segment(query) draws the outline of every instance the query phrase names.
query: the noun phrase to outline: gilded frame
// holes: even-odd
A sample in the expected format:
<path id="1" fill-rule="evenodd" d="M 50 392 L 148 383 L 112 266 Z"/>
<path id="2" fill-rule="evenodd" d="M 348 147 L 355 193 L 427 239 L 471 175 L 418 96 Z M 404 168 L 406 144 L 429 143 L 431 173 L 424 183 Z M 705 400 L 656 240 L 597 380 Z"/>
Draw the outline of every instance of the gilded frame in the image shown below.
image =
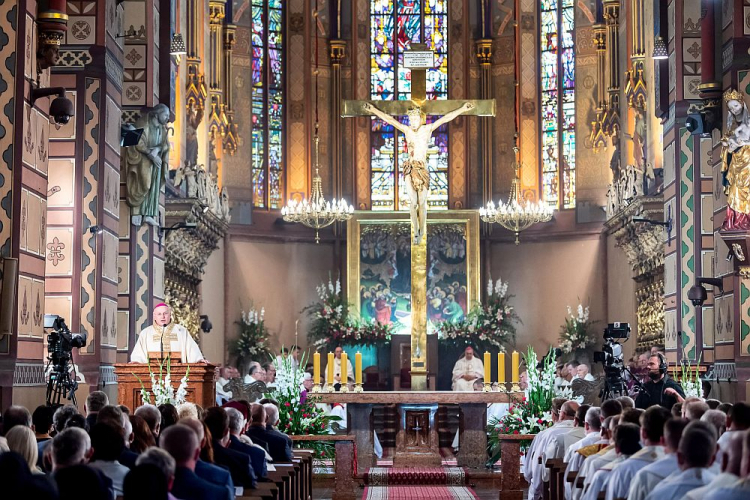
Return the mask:
<path id="1" fill-rule="evenodd" d="M 390 212 L 364 211 L 355 211 L 353 216 L 347 223 L 347 297 L 350 304 L 356 311 L 360 312 L 360 258 L 361 226 L 371 224 L 410 223 L 410 216 L 408 211 Z M 480 294 L 481 286 L 479 228 L 479 215 L 477 211 L 471 210 L 450 210 L 446 211 L 428 211 L 428 224 L 436 223 L 463 224 L 465 229 L 467 248 L 467 304 L 469 308 L 481 299 Z"/>

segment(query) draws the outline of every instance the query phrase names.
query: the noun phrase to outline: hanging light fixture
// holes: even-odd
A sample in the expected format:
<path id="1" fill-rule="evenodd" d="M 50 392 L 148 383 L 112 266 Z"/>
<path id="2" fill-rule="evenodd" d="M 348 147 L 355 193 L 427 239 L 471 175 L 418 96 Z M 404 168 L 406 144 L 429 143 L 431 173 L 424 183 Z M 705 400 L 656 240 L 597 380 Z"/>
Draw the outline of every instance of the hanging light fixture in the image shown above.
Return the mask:
<path id="1" fill-rule="evenodd" d="M 326 201 L 322 189 L 322 179 L 319 173 L 319 146 L 318 79 L 319 72 L 318 63 L 319 54 L 318 45 L 318 30 L 316 24 L 315 28 L 315 118 L 313 139 L 314 143 L 314 175 L 312 181 L 310 200 L 303 199 L 301 202 L 296 200 L 289 200 L 287 206 L 282 208 L 281 212 L 284 222 L 300 223 L 315 230 L 316 236 L 316 243 L 319 243 L 319 230 L 337 222 L 342 222 L 351 218 L 355 209 L 343 199 L 330 201 Z M 314 16 L 318 16 L 318 4 L 316 0 Z"/>
<path id="2" fill-rule="evenodd" d="M 661 60 L 668 59 L 668 49 L 666 44 L 664 40 L 661 36 L 656 36 L 654 43 L 654 48 L 652 56 L 654 60 Z"/>
<path id="3" fill-rule="evenodd" d="M 515 153 L 514 176 L 509 197 L 507 203 L 500 202 L 497 206 L 491 201 L 484 207 L 480 209 L 480 217 L 482 221 L 489 223 L 496 223 L 515 233 L 515 245 L 520 244 L 519 233 L 534 224 L 551 221 L 553 213 L 553 208 L 542 200 L 531 202 L 523 199 L 520 190 L 520 172 L 519 149 L 517 145 L 513 148 Z"/>

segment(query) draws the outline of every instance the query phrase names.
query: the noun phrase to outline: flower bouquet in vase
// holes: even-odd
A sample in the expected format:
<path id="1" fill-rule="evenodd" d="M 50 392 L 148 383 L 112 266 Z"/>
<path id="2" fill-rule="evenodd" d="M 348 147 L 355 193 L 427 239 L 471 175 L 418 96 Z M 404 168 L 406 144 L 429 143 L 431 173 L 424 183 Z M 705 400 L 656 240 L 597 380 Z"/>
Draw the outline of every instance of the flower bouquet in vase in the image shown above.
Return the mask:
<path id="1" fill-rule="evenodd" d="M 228 348 L 230 354 L 237 357 L 238 365 L 254 360 L 260 360 L 268 358 L 271 354 L 270 348 L 268 343 L 269 333 L 265 325 L 264 316 L 264 307 L 258 311 L 253 308 L 246 313 L 244 310 L 241 315 L 241 319 L 238 323 L 240 326 L 240 334 L 237 339 L 230 341 Z"/>
<path id="2" fill-rule="evenodd" d="M 142 380 L 134 372 L 133 375 L 140 383 L 141 387 L 140 393 L 142 404 L 152 404 L 156 406 L 164 404 L 171 404 L 175 406 L 186 402 L 189 376 L 189 365 L 176 391 L 172 385 L 171 376 L 171 357 L 167 355 L 166 359 L 159 361 L 159 371 L 158 376 L 151 368 L 151 363 L 148 364 L 151 383 L 151 391 L 147 390 Z"/>
<path id="3" fill-rule="evenodd" d="M 583 351 L 594 345 L 596 341 L 591 333 L 591 328 L 594 323 L 590 319 L 589 307 L 579 304 L 574 312 L 570 306 L 566 307 L 568 313 L 562 326 L 559 341 L 562 352 L 566 354 Z"/>
<path id="4" fill-rule="evenodd" d="M 679 382 L 685 394 L 685 398 L 692 397 L 697 397 L 702 398 L 702 383 L 699 372 L 701 359 L 700 354 L 694 367 L 685 355 L 680 363 L 681 375 L 679 378 L 677 375 L 677 366 L 674 367 L 673 378 L 680 381 Z"/>
<path id="5" fill-rule="evenodd" d="M 320 402 L 320 398 L 311 394 L 307 394 L 303 387 L 304 371 L 294 366 L 292 356 L 273 359 L 276 364 L 276 389 L 265 396 L 278 402 L 279 412 L 279 430 L 289 435 L 328 435 L 331 422 L 338 421 L 339 417 L 326 415 L 322 409 L 315 405 Z M 315 460 L 333 459 L 335 455 L 332 441 L 305 441 L 300 443 L 302 447 L 314 450 L 314 456 Z M 307 358 L 307 353 L 303 353 L 299 361 L 299 366 L 306 366 Z"/>

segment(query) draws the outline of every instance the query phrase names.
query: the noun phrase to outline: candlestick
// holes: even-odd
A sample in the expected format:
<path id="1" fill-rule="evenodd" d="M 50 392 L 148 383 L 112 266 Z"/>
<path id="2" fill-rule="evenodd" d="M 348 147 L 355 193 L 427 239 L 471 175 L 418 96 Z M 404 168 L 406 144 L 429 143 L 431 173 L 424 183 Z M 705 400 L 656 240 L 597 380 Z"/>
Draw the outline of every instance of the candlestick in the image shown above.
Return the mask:
<path id="1" fill-rule="evenodd" d="M 498 384 L 505 384 L 506 380 L 505 361 L 505 353 L 498 353 Z"/>
<path id="2" fill-rule="evenodd" d="M 491 355 L 489 352 L 485 352 L 483 357 L 484 365 L 484 384 L 491 384 Z"/>
<path id="3" fill-rule="evenodd" d="M 362 385 L 362 355 L 359 351 L 355 355 L 355 384 Z"/>
<path id="4" fill-rule="evenodd" d="M 313 366 L 314 364 L 313 371 L 314 369 L 313 380 L 314 384 L 313 388 L 313 392 L 320 392 L 321 387 L 320 384 L 320 353 L 316 351 L 313 355 Z"/>
<path id="5" fill-rule="evenodd" d="M 363 392 L 362 379 L 362 355 L 359 351 L 355 355 L 355 383 L 354 392 Z"/>
<path id="6" fill-rule="evenodd" d="M 519 380 L 519 374 L 520 362 L 519 353 L 513 350 L 512 357 L 512 384 L 518 384 Z"/>
<path id="7" fill-rule="evenodd" d="M 342 352 L 341 357 L 341 371 L 340 392 L 348 392 L 348 372 L 347 368 L 348 360 L 348 355 L 344 352 Z"/>
<path id="8" fill-rule="evenodd" d="M 334 355 L 333 351 L 328 353 L 327 376 L 327 389 L 329 393 L 334 391 L 333 387 L 334 383 L 334 373 L 335 369 L 334 362 Z"/>

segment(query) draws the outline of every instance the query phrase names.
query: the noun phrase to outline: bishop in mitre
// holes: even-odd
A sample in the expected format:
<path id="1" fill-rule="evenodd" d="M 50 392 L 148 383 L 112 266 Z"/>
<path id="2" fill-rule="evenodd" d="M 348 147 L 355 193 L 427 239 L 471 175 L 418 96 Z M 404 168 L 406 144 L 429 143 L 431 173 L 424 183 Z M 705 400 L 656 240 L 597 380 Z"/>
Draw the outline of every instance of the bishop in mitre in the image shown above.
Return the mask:
<path id="1" fill-rule="evenodd" d="M 476 380 L 482 378 L 484 373 L 484 368 L 483 363 L 479 358 L 475 357 L 472 346 L 467 346 L 464 353 L 463 357 L 458 360 L 454 366 L 453 373 L 453 382 L 452 387 L 453 391 L 473 391 L 473 385 Z"/>
<path id="2" fill-rule="evenodd" d="M 147 363 L 149 359 L 149 353 L 162 353 L 179 352 L 182 363 L 207 362 L 202 354 L 198 345 L 186 329 L 182 326 L 172 322 L 171 309 L 164 303 L 159 303 L 153 311 L 153 325 L 146 328 L 140 332 L 131 356 L 131 362 L 142 363 Z"/>

